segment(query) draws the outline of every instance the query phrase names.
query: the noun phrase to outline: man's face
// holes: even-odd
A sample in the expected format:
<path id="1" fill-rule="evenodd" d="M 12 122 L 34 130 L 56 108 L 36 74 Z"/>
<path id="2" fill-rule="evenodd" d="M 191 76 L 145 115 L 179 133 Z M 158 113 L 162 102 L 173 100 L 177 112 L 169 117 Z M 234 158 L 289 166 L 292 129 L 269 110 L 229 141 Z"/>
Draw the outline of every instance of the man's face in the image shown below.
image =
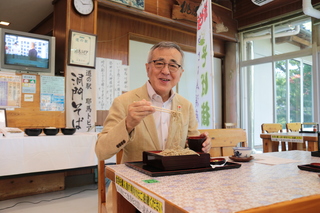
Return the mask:
<path id="1" fill-rule="evenodd" d="M 155 63 L 151 62 L 146 64 L 146 68 L 148 77 L 150 82 L 156 93 L 160 95 L 165 102 L 169 97 L 171 89 L 179 82 L 182 75 L 183 69 L 179 67 L 176 72 L 170 72 L 167 64 L 161 69 L 156 67 Z M 179 51 L 174 48 L 159 48 L 154 50 L 150 61 L 157 60 L 166 63 L 182 65 L 182 57 Z"/>

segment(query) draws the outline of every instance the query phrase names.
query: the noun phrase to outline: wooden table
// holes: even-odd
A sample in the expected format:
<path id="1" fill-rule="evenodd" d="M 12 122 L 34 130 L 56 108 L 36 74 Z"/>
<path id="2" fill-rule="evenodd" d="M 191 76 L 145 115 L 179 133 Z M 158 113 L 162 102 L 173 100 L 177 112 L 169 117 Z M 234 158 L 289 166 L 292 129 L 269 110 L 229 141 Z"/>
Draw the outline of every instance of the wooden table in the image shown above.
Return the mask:
<path id="1" fill-rule="evenodd" d="M 316 133 L 300 133 L 297 132 L 293 133 L 264 133 L 260 134 L 260 138 L 262 138 L 263 142 L 263 152 L 277 152 L 277 146 L 273 146 L 274 143 L 278 141 L 272 141 L 271 136 L 274 135 L 292 136 L 294 135 L 303 137 L 303 141 L 307 144 L 307 151 L 318 151 L 318 134 Z M 302 143 L 297 143 L 297 146 L 299 150 L 302 150 Z"/>
<path id="2" fill-rule="evenodd" d="M 255 155 L 255 159 L 250 162 L 242 162 L 240 168 L 234 169 L 166 176 L 158 177 L 152 177 L 130 168 L 123 164 L 107 166 L 106 176 L 116 183 L 118 195 L 122 200 L 118 202 L 117 212 L 135 212 L 133 208 L 128 207 L 128 200 L 140 208 L 154 208 L 159 207 L 160 211 L 145 211 L 148 212 L 155 212 L 180 213 L 185 212 L 196 213 L 211 212 L 209 213 L 222 212 L 263 212 L 275 208 L 280 209 L 279 205 L 285 210 L 290 210 L 285 212 L 297 212 L 297 208 L 303 208 L 305 210 L 313 205 L 317 205 L 316 208 L 320 208 L 320 179 L 317 173 L 301 170 L 296 166 L 316 162 L 320 162 L 320 158 L 316 157 L 312 157 L 310 152 L 306 151 L 288 151 L 286 152 L 280 152 L 264 153 L 259 155 Z M 264 164 L 260 157 L 272 159 L 276 158 L 277 162 L 281 162 L 281 164 L 272 165 Z M 283 162 L 288 159 L 291 162 Z M 291 204 L 297 204 L 298 207 L 294 206 Z"/>

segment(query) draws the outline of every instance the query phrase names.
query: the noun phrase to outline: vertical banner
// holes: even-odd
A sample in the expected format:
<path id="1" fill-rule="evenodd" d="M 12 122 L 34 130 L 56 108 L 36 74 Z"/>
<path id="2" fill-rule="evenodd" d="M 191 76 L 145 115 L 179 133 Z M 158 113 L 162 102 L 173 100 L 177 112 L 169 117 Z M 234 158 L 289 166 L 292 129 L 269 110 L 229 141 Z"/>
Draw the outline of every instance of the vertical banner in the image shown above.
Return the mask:
<path id="1" fill-rule="evenodd" d="M 120 60 L 114 60 L 113 64 L 114 64 L 113 68 L 114 84 L 114 98 L 115 98 L 121 95 L 122 94 L 121 87 L 121 75 L 122 61 Z"/>
<path id="2" fill-rule="evenodd" d="M 107 88 L 106 90 L 107 82 L 107 71 L 106 73 L 107 67 L 107 63 L 105 59 L 103 58 L 96 58 L 96 110 L 106 110 L 107 108 Z"/>
<path id="3" fill-rule="evenodd" d="M 109 110 L 112 104 L 114 98 L 129 90 L 129 66 L 123 65 L 121 60 L 117 60 L 102 58 L 96 58 L 96 110 Z"/>
<path id="4" fill-rule="evenodd" d="M 212 10 L 212 5 L 211 0 L 203 0 L 200 5 L 197 11 L 197 48 L 196 46 L 197 54 L 197 72 L 196 95 L 195 106 L 197 121 L 198 119 L 199 129 L 210 129 L 214 128 L 214 123 L 213 94 L 213 59 L 214 55 L 213 48 Z"/>
<path id="5" fill-rule="evenodd" d="M 95 101 L 96 93 L 95 84 L 96 86 L 95 77 L 95 70 L 90 68 L 84 68 L 69 66 L 67 66 L 66 83 L 66 123 L 67 127 L 74 127 L 80 132 L 87 132 L 92 130 L 95 124 L 96 118 L 96 112 Z"/>
<path id="6" fill-rule="evenodd" d="M 121 87 L 121 92 L 123 93 L 129 91 L 129 80 L 130 78 L 129 69 L 130 71 L 129 66 L 123 65 L 122 66 L 122 70 L 120 76 L 121 80 L 120 84 L 121 82 L 120 89 Z"/>
<path id="7" fill-rule="evenodd" d="M 107 70 L 106 71 L 107 73 L 106 88 L 107 97 L 106 102 L 106 110 L 109 110 L 110 106 L 111 107 L 114 97 L 114 76 L 113 72 L 114 60 L 110 59 L 106 59 L 106 66 Z"/>

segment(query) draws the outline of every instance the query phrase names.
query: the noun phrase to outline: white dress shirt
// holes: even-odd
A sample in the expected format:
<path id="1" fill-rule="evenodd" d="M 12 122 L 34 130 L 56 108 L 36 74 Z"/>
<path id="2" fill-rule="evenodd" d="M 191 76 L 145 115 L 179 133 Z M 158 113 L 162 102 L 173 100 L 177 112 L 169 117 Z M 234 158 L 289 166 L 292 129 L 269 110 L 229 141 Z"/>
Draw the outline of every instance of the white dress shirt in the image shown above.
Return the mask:
<path id="1" fill-rule="evenodd" d="M 166 143 L 168 135 L 168 129 L 169 127 L 171 114 L 166 112 L 161 112 L 157 111 L 153 114 L 154 118 L 156 127 L 159 141 L 160 141 L 160 146 L 163 151 L 166 147 Z M 147 85 L 148 94 L 151 100 L 152 105 L 163 108 L 170 109 L 171 111 L 172 105 L 172 100 L 175 95 L 174 91 L 172 89 L 171 91 L 171 95 L 169 99 L 165 102 L 163 102 L 162 97 L 155 92 L 149 81 L 148 80 Z"/>

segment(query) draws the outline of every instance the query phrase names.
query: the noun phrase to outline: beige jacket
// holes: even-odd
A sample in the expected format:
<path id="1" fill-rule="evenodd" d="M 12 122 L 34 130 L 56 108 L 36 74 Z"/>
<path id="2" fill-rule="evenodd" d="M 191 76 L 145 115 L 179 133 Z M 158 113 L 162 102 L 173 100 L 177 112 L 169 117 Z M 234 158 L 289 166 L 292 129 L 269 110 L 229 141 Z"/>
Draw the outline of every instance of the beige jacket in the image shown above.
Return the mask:
<path id="1" fill-rule="evenodd" d="M 146 116 L 141 123 L 137 125 L 131 134 L 129 135 L 126 129 L 125 123 L 125 119 L 127 115 L 128 106 L 135 101 L 140 101 L 143 99 L 150 101 L 147 90 L 147 85 L 145 84 L 144 86 L 128 92 L 116 98 L 115 99 L 109 111 L 109 113 L 104 123 L 104 127 L 97 140 L 95 151 L 99 160 L 104 160 L 110 158 L 122 149 L 123 149 L 123 153 L 121 162 L 140 161 L 142 160 L 142 152 L 145 151 L 160 150 L 160 144 L 158 138 L 153 115 Z M 179 94 L 175 94 L 172 104 L 172 109 L 174 110 L 178 109 L 179 104 L 181 108 L 182 123 L 173 122 L 174 116 L 171 116 L 168 138 L 166 145 L 166 148 L 171 148 L 175 141 L 179 140 L 180 147 L 185 147 L 186 140 L 187 136 L 194 136 L 200 134 L 197 128 L 198 126 L 194 109 L 191 103 Z"/>

